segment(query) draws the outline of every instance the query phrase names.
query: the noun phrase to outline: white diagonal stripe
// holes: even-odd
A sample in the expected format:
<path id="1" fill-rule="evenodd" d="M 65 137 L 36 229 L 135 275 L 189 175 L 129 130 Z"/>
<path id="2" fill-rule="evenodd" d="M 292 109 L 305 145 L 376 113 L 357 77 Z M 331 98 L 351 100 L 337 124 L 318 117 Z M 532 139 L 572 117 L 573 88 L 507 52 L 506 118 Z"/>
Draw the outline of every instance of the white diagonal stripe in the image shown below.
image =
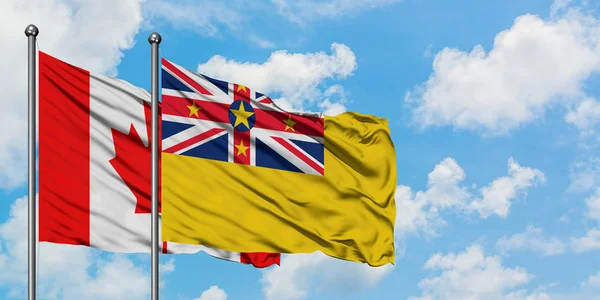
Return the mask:
<path id="1" fill-rule="evenodd" d="M 275 136 L 282 137 L 282 138 L 302 141 L 323 144 L 324 142 L 324 137 L 312 136 L 283 131 L 274 130 L 259 128 L 254 127 L 251 132 L 258 137 L 268 136 L 266 137 Z"/>
<path id="2" fill-rule="evenodd" d="M 170 96 L 183 98 L 196 100 L 207 101 L 211 101 L 208 96 L 195 93 L 191 92 L 182 91 L 163 88 L 161 92 L 163 96 Z"/>
<path id="3" fill-rule="evenodd" d="M 209 128 L 222 128 L 224 129 L 232 127 L 229 122 L 219 122 L 207 120 L 198 119 L 173 115 L 163 114 L 162 116 L 162 120 L 167 121 L 187 124 L 194 125 L 198 125 L 203 126 Z M 204 124 L 211 124 L 209 125 L 202 125 Z"/>
<path id="4" fill-rule="evenodd" d="M 203 77 L 198 74 L 191 72 L 186 69 L 170 62 L 173 66 L 186 75 L 191 79 L 211 93 L 213 95 L 205 95 L 197 91 L 196 92 L 205 99 L 210 101 L 222 103 L 231 103 L 231 99 L 221 90 Z M 175 74 L 170 70 L 163 65 L 163 69 L 188 87 L 193 90 L 196 90 L 195 88 L 191 86 L 185 81 Z"/>
<path id="5" fill-rule="evenodd" d="M 268 146 L 295 166 L 303 172 L 309 174 L 322 175 L 314 169 L 309 165 L 305 163 L 302 159 L 293 154 L 283 146 L 276 141 L 269 137 L 256 137 Z"/>

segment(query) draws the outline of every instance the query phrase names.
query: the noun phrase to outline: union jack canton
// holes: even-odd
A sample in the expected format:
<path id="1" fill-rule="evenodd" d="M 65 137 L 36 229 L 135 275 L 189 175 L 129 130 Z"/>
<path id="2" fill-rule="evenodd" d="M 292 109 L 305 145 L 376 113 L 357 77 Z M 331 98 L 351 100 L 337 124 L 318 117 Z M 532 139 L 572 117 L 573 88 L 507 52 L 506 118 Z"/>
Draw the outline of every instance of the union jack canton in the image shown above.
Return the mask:
<path id="1" fill-rule="evenodd" d="M 279 108 L 268 96 L 252 90 L 244 85 L 225 82 L 186 69 L 162 58 L 162 152 L 226 162 L 324 176 L 324 120 L 322 114 L 312 113 L 289 113 Z"/>

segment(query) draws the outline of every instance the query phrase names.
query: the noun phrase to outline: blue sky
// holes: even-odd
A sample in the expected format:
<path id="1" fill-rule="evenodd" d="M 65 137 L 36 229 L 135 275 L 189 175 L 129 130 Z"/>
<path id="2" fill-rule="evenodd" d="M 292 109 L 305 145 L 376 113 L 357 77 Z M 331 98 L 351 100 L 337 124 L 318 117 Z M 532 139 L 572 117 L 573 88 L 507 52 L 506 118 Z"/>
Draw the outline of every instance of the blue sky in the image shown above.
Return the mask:
<path id="1" fill-rule="evenodd" d="M 0 299 L 24 298 L 26 275 L 24 204 L 15 200 L 26 195 L 25 167 L 26 125 L 26 68 L 24 27 L 31 22 L 40 26 L 39 49 L 92 71 L 112 75 L 149 90 L 149 34 L 155 30 L 162 35 L 161 55 L 179 65 L 266 92 L 288 108 L 336 113 L 347 110 L 387 117 L 396 149 L 398 174 L 396 235 L 397 251 L 396 266 L 373 268 L 318 255 L 284 255 L 281 266 L 261 270 L 199 254 L 160 257 L 164 267 L 161 299 L 600 299 L 600 133 L 600 108 L 598 83 L 600 68 L 600 9 L 595 1 L 541 0 L 520 1 L 358 0 L 293 1 L 289 0 L 253 1 L 234 0 L 226 5 L 218 1 L 108 0 L 101 4 L 66 1 L 30 1 L 29 8 L 11 0 L 0 3 L 2 38 L 12 47 L 2 47 L 4 72 L 0 85 L 6 92 L 0 125 L 9 129 L 0 140 L 0 270 Z M 145 299 L 149 298 L 149 255 L 114 255 L 82 247 L 42 248 L 40 272 L 44 298 L 75 299 L 83 292 L 90 299 Z"/>

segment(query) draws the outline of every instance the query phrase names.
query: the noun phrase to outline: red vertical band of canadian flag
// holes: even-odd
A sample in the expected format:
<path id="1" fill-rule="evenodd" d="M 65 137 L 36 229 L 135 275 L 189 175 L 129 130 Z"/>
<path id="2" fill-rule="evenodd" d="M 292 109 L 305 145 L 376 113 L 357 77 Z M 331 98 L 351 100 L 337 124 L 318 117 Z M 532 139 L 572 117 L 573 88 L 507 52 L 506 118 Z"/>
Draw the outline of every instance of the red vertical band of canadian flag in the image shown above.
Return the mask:
<path id="1" fill-rule="evenodd" d="M 66 63 L 39 51 L 39 241 L 55 243 L 88 246 L 107 251 L 126 253 L 149 253 L 151 248 L 150 213 L 150 159 L 150 94 L 145 90 L 118 79 L 93 74 L 81 68 Z M 203 251 L 215 257 L 260 267 L 265 267 L 280 263 L 280 253 L 237 253 L 196 245 L 188 245 L 164 242 L 160 248 L 163 253 L 194 253 Z"/>
<path id="2" fill-rule="evenodd" d="M 65 64 L 39 51 L 39 218 L 39 240 L 63 244 L 90 245 L 90 203 L 89 198 L 90 162 L 90 138 L 89 134 L 90 120 L 89 116 L 90 104 L 89 86 L 90 82 L 89 72 L 77 67 Z"/>

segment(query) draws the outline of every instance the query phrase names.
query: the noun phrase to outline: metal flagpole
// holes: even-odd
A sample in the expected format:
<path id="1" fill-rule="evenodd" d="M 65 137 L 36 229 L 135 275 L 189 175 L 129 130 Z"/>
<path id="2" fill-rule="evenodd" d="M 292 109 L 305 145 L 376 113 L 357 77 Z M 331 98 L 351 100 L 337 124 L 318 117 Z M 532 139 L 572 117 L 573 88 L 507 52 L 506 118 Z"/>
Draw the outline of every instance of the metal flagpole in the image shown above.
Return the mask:
<path id="1" fill-rule="evenodd" d="M 32 24 L 25 28 L 25 34 L 28 39 L 28 300 L 36 300 L 36 247 L 37 243 L 36 196 L 36 161 L 35 157 L 36 151 L 36 56 L 36 38 L 39 32 L 38 28 Z"/>
<path id="2" fill-rule="evenodd" d="M 152 201 L 151 216 L 151 241 L 152 245 L 151 250 L 151 274 L 152 278 L 151 282 L 152 286 L 151 297 L 152 300 L 158 300 L 159 284 L 159 247 L 158 206 L 158 128 L 158 85 L 159 57 L 158 52 L 160 43 L 162 39 L 158 33 L 154 32 L 149 36 L 148 40 L 151 45 L 151 89 L 152 95 L 151 102 L 152 123 L 151 138 L 152 178 L 151 203 Z"/>

